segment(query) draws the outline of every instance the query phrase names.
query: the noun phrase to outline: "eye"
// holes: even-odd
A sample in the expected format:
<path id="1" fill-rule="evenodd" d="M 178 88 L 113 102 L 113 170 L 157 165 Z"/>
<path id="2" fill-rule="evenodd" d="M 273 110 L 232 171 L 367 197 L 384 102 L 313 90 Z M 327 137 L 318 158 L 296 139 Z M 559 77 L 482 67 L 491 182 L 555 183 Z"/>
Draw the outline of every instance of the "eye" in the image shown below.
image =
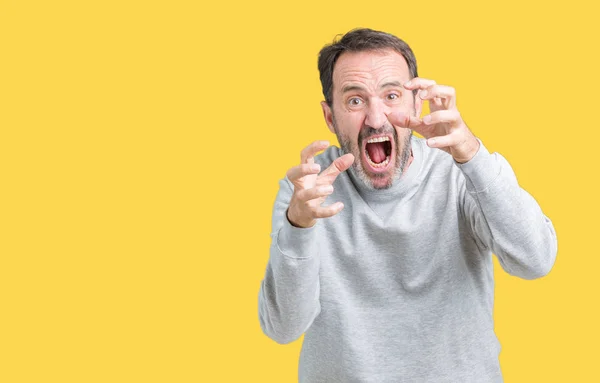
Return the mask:
<path id="1" fill-rule="evenodd" d="M 388 100 L 393 101 L 399 99 L 399 95 L 395 93 L 392 93 L 387 96 L 387 98 Z"/>
<path id="2" fill-rule="evenodd" d="M 361 105 L 363 101 L 359 98 L 357 97 L 353 97 L 348 100 L 348 104 L 351 106 L 357 106 Z"/>

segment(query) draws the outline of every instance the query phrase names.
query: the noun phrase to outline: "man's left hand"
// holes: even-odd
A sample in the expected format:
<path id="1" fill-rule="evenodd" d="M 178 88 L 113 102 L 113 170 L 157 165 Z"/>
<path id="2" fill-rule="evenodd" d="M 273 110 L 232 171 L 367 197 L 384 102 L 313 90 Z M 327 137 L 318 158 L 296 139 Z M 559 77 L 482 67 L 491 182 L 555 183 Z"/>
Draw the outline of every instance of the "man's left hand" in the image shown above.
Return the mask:
<path id="1" fill-rule="evenodd" d="M 401 112 L 393 112 L 388 114 L 388 118 L 393 125 L 411 129 L 422 135 L 427 141 L 428 146 L 441 149 L 451 154 L 455 161 L 459 163 L 466 163 L 477 153 L 480 144 L 463 120 L 456 106 L 456 98 L 455 89 L 449 86 L 439 85 L 433 80 L 416 77 L 403 85 L 405 89 L 412 91 L 416 89 L 420 91 L 415 96 L 429 101 L 430 114 L 426 115 L 423 119 Z"/>

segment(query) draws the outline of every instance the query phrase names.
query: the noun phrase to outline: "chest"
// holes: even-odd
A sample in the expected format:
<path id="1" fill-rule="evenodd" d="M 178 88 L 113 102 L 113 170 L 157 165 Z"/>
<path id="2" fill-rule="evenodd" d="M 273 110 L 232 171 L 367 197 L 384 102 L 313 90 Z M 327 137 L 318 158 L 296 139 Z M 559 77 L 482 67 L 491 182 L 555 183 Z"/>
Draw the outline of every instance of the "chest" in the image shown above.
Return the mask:
<path id="1" fill-rule="evenodd" d="M 363 301 L 384 303 L 399 296 L 423 294 L 441 288 L 463 272 L 465 245 L 469 240 L 456 197 L 446 191 L 438 193 L 415 193 L 412 197 L 387 205 L 386 218 L 363 200 L 353 201 L 337 216 L 322 221 L 319 239 L 321 262 L 321 284 L 322 296 L 342 297 L 346 294 Z"/>

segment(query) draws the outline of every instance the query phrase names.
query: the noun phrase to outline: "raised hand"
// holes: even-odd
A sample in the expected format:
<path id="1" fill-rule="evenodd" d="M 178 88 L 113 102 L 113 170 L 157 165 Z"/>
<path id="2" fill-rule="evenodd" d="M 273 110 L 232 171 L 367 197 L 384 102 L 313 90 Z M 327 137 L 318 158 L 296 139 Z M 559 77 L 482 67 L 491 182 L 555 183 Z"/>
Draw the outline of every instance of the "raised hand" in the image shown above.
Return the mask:
<path id="1" fill-rule="evenodd" d="M 441 149 L 452 155 L 456 162 L 464 163 L 470 160 L 477 152 L 479 148 L 479 142 L 464 122 L 456 106 L 456 96 L 455 89 L 449 86 L 439 85 L 433 80 L 416 77 L 404 84 L 404 88 L 411 90 L 419 90 L 417 97 L 429 102 L 430 113 L 421 119 L 402 112 L 393 112 L 388 114 L 388 118 L 392 124 L 405 128 L 413 129 L 427 139 L 428 146 Z"/>
<path id="2" fill-rule="evenodd" d="M 320 165 L 314 163 L 314 155 L 329 146 L 328 141 L 315 141 L 301 151 L 301 164 L 288 170 L 287 177 L 294 185 L 294 191 L 287 212 L 287 218 L 293 226 L 305 228 L 314 226 L 316 219 L 331 217 L 343 209 L 343 203 L 337 202 L 325 207 L 321 205 L 333 191 L 333 184 L 338 175 L 352 165 L 355 157 L 351 154 L 346 154 L 336 159 L 327 169 L 320 173 Z"/>

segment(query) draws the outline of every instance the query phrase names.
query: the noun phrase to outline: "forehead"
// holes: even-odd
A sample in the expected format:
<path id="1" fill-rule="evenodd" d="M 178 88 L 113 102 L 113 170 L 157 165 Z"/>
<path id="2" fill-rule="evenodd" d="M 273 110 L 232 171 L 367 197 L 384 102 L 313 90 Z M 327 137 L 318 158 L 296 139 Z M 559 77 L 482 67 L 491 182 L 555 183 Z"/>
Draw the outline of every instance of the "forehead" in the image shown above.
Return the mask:
<path id="1" fill-rule="evenodd" d="M 408 81 L 410 78 L 409 69 L 406 61 L 403 56 L 394 50 L 390 50 L 381 51 L 345 52 L 341 54 L 335 64 L 333 75 L 333 81 L 334 91 L 339 91 L 341 87 L 349 83 L 357 82 L 375 86 L 381 81 L 395 79 L 402 82 Z"/>

